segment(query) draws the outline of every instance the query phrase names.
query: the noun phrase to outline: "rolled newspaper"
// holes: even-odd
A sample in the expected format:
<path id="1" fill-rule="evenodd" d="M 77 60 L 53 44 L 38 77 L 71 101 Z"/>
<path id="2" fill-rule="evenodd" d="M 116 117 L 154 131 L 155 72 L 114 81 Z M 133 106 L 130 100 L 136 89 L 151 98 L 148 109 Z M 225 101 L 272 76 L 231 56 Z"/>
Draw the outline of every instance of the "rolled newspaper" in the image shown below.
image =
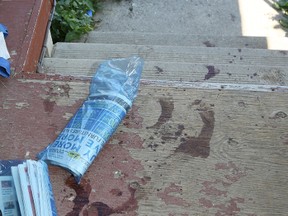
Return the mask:
<path id="1" fill-rule="evenodd" d="M 9 77 L 10 73 L 10 63 L 8 60 L 10 57 L 7 47 L 5 39 L 8 35 L 8 31 L 6 27 L 2 24 L 0 24 L 0 76 L 7 77 Z"/>

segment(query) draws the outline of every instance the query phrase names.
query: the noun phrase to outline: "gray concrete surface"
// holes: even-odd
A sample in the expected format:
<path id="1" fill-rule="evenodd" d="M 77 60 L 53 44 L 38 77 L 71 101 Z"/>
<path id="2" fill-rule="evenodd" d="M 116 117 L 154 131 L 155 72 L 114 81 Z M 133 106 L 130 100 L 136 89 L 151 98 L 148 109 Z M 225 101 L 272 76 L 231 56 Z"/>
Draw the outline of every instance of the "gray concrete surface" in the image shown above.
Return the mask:
<path id="1" fill-rule="evenodd" d="M 162 0 L 158 1 L 152 0 L 124 0 L 120 1 L 108 0 L 103 3 L 103 10 L 98 12 L 94 19 L 101 20 L 96 31 L 121 31 L 125 32 L 129 31 L 140 32 L 175 33 L 187 34 L 206 35 L 241 36 L 241 35 L 250 36 L 285 36 L 286 32 L 281 29 L 276 19 L 278 12 L 272 8 L 268 0 L 179 0 L 175 1 L 169 0 Z"/>

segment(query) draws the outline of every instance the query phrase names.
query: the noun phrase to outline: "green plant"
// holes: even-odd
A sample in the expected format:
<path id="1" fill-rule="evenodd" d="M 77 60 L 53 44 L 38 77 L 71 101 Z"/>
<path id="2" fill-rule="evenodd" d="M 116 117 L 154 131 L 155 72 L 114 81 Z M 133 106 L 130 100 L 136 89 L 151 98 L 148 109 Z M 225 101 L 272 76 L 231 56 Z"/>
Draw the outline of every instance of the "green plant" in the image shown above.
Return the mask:
<path id="1" fill-rule="evenodd" d="M 278 10 L 282 11 L 283 15 L 283 16 L 279 21 L 280 25 L 285 28 L 288 28 L 288 0 L 279 0 L 274 3 L 274 7 Z"/>
<path id="2" fill-rule="evenodd" d="M 69 42 L 79 39 L 82 35 L 89 32 L 93 30 L 95 26 L 95 22 L 92 17 L 87 15 L 87 11 L 92 11 L 93 15 L 98 7 L 98 0 L 58 0 L 56 6 L 54 16 L 52 21 L 51 30 L 52 37 L 54 42 L 64 41 Z"/>

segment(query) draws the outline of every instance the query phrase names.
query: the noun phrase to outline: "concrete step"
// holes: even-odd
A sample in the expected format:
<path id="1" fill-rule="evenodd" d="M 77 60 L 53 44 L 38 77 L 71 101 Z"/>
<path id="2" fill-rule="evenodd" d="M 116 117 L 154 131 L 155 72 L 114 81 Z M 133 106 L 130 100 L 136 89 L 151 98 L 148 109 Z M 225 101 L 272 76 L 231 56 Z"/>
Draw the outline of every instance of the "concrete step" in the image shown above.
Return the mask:
<path id="1" fill-rule="evenodd" d="M 208 47 L 171 46 L 147 45 L 107 44 L 85 43 L 57 43 L 55 46 L 53 56 L 55 58 L 82 59 L 100 59 L 98 60 L 114 58 L 125 57 L 133 55 L 138 55 L 144 58 L 145 62 L 146 61 L 174 62 L 179 64 L 186 63 L 217 64 L 246 65 L 256 65 L 263 66 L 263 65 L 280 67 L 279 66 L 287 67 L 288 63 L 287 59 L 288 53 L 287 51 L 272 50 L 241 48 L 230 48 Z"/>
<path id="2" fill-rule="evenodd" d="M 92 31 L 82 41 L 86 43 L 94 43 L 117 44 L 123 44 L 146 45 L 157 45 L 180 46 L 189 46 L 212 47 L 220 47 L 249 48 L 267 49 L 280 50 L 288 50 L 288 37 L 259 37 L 237 36 L 229 36 L 195 35 L 164 33 L 151 33 L 129 32 L 106 32 Z"/>
<path id="3" fill-rule="evenodd" d="M 280 86 L 288 85 L 288 75 L 286 67 L 268 67 L 249 65 L 251 66 L 242 66 L 230 64 L 228 65 L 219 65 L 211 64 L 213 65 L 201 64 L 185 63 L 163 62 L 147 61 L 145 63 L 142 78 L 150 80 L 164 80 L 175 81 L 194 82 L 225 83 L 244 84 L 267 85 L 282 85 Z M 50 74 L 60 74 L 64 76 L 87 77 L 93 76 L 99 64 L 103 60 L 85 59 L 74 59 L 52 58 L 45 58 L 43 64 L 43 72 Z"/>

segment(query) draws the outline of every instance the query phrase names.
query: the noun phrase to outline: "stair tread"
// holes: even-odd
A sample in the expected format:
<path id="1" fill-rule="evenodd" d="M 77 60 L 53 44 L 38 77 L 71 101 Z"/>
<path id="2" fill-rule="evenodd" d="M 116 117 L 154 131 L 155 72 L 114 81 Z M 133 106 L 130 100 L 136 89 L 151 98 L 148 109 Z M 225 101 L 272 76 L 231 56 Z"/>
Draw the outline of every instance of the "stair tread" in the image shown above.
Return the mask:
<path id="1" fill-rule="evenodd" d="M 207 47 L 174 46 L 144 45 L 111 44 L 81 43 L 57 43 L 54 49 L 53 57 L 60 58 L 89 59 L 104 59 L 126 57 L 133 55 L 138 55 L 144 58 L 145 61 L 162 61 L 182 63 L 186 62 L 190 63 L 217 64 L 255 65 L 282 66 L 288 66 L 287 55 L 288 57 L 288 52 L 280 50 L 265 50 L 261 49 L 239 48 Z"/>
<path id="2" fill-rule="evenodd" d="M 265 49 L 282 50 L 288 50 L 288 37 L 262 37 L 240 36 L 225 36 L 199 35 L 167 33 L 155 33 L 127 32 L 105 32 L 93 31 L 88 34 L 87 39 L 84 39 L 85 43 L 92 43 L 123 44 L 154 45 L 167 45 L 190 46 L 215 47 L 241 47 Z"/>
<path id="3" fill-rule="evenodd" d="M 146 61 L 144 67 L 142 78 L 153 80 L 168 80 L 175 81 L 198 82 L 233 83 L 271 85 L 288 85 L 288 75 L 286 67 L 275 67 L 271 66 L 269 67 L 252 65 L 248 66 L 247 65 L 243 66 L 228 64 L 207 64 L 185 63 L 164 62 Z M 66 76 L 80 76 L 89 77 L 93 76 L 98 66 L 105 59 L 74 59 L 52 58 L 45 58 L 43 62 L 43 69 L 45 73 L 54 74 L 60 74 Z"/>

